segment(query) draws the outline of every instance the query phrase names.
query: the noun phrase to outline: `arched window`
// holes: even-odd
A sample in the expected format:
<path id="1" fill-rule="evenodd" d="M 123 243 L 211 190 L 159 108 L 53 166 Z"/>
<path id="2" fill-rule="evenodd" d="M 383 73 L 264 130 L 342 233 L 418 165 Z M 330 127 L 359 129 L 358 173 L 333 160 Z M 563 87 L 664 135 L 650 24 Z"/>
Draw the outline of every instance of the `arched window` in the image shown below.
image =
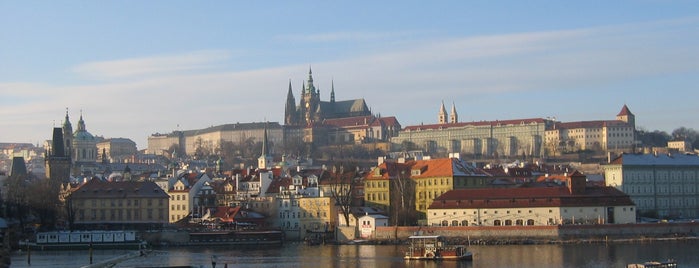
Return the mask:
<path id="1" fill-rule="evenodd" d="M 534 225 L 535 223 L 533 219 L 528 219 L 527 221 L 527 225 Z"/>
<path id="2" fill-rule="evenodd" d="M 448 226 L 448 221 L 447 220 L 443 220 L 441 225 L 444 226 Z"/>
<path id="3" fill-rule="evenodd" d="M 453 220 L 451 224 L 453 226 L 459 226 L 459 222 L 457 220 Z"/>
<path id="4" fill-rule="evenodd" d="M 468 220 L 463 220 L 461 224 L 463 226 L 468 226 Z"/>
<path id="5" fill-rule="evenodd" d="M 512 224 L 512 220 L 508 220 L 510 219 L 506 220 L 505 221 L 505 225 L 507 226 L 511 226 Z"/>
<path id="6" fill-rule="evenodd" d="M 498 226 L 502 225 L 501 222 L 501 220 L 494 220 L 494 221 L 493 225 L 496 226 Z"/>
<path id="7" fill-rule="evenodd" d="M 524 222 L 522 221 L 524 220 L 519 219 L 515 221 L 516 225 L 522 226 Z"/>

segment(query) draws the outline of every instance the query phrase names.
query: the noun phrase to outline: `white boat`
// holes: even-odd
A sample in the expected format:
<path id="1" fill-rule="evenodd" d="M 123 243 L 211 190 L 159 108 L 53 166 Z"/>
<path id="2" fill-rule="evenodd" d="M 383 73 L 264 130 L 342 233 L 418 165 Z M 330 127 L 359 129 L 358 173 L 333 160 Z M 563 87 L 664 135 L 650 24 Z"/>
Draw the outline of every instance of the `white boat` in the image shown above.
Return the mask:
<path id="1" fill-rule="evenodd" d="M 465 246 L 461 245 L 447 245 L 446 239 L 442 236 L 410 236 L 409 241 L 410 245 L 408 249 L 405 253 L 404 259 L 407 260 L 472 260 L 473 254 L 467 250 Z"/>

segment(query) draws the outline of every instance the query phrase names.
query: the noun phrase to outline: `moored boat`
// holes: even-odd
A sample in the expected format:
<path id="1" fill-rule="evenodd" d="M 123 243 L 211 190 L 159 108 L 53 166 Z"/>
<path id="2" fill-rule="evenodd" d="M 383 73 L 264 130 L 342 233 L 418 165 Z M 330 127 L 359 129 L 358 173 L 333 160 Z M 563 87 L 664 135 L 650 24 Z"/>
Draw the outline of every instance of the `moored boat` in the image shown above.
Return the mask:
<path id="1" fill-rule="evenodd" d="M 467 250 L 466 246 L 460 245 L 447 245 L 446 239 L 442 236 L 409 236 L 409 247 L 405 254 L 404 259 L 409 260 L 472 260 L 473 254 Z"/>
<path id="2" fill-rule="evenodd" d="M 674 268 L 678 267 L 676 261 L 672 259 L 668 259 L 668 260 L 660 262 L 654 261 L 636 264 L 629 264 L 628 263 L 627 268 Z"/>

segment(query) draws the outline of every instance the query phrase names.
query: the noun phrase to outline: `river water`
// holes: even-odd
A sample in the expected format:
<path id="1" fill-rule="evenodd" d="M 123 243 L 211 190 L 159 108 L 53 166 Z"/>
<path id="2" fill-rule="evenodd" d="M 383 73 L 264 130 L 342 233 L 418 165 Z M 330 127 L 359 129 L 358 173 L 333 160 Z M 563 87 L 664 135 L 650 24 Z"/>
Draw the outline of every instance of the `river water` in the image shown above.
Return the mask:
<path id="1" fill-rule="evenodd" d="M 699 240 L 688 241 L 658 241 L 639 243 L 540 245 L 504 245 L 492 246 L 473 245 L 468 248 L 474 253 L 474 260 L 458 262 L 405 261 L 401 257 L 406 246 L 402 245 L 340 245 L 310 246 L 294 243 L 288 243 L 280 247 L 245 249 L 205 248 L 207 247 L 157 249 L 145 256 L 128 259 L 119 263 L 114 267 L 158 267 L 179 266 L 212 267 L 212 256 L 216 256 L 216 267 L 344 267 L 348 268 L 373 267 L 387 268 L 392 267 L 558 267 L 624 267 L 630 263 L 639 263 L 654 260 L 676 259 L 680 267 L 699 267 Z M 32 251 L 28 262 L 27 252 L 14 252 L 12 256 L 12 267 L 81 267 L 89 264 L 89 254 L 87 250 L 79 251 Z M 94 264 L 100 262 L 133 252 L 122 250 L 94 250 L 92 256 Z"/>

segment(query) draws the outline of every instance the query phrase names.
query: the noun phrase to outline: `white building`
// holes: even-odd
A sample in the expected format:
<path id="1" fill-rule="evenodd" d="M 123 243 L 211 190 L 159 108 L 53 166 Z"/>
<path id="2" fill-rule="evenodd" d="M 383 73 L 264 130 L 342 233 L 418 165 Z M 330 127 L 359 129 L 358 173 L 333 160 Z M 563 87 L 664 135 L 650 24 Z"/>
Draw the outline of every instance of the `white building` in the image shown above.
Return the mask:
<path id="1" fill-rule="evenodd" d="M 575 172 L 568 177 L 567 187 L 496 188 L 476 189 L 462 189 L 446 192 L 434 200 L 428 210 L 427 217 L 428 225 L 437 226 L 492 226 L 578 224 L 634 223 L 636 219 L 635 206 L 629 196 L 612 187 L 586 187 L 585 175 Z"/>
<path id="2" fill-rule="evenodd" d="M 675 217 L 694 218 L 699 217 L 699 157 L 695 155 L 675 154 L 623 154 L 602 167 L 605 175 L 606 185 L 615 187 L 629 195 L 636 204 L 641 216 Z"/>
<path id="3" fill-rule="evenodd" d="M 389 217 L 379 214 L 367 214 L 358 218 L 358 222 L 359 236 L 362 238 L 371 238 L 374 234 L 377 226 L 382 226 L 380 227 L 388 226 Z"/>

